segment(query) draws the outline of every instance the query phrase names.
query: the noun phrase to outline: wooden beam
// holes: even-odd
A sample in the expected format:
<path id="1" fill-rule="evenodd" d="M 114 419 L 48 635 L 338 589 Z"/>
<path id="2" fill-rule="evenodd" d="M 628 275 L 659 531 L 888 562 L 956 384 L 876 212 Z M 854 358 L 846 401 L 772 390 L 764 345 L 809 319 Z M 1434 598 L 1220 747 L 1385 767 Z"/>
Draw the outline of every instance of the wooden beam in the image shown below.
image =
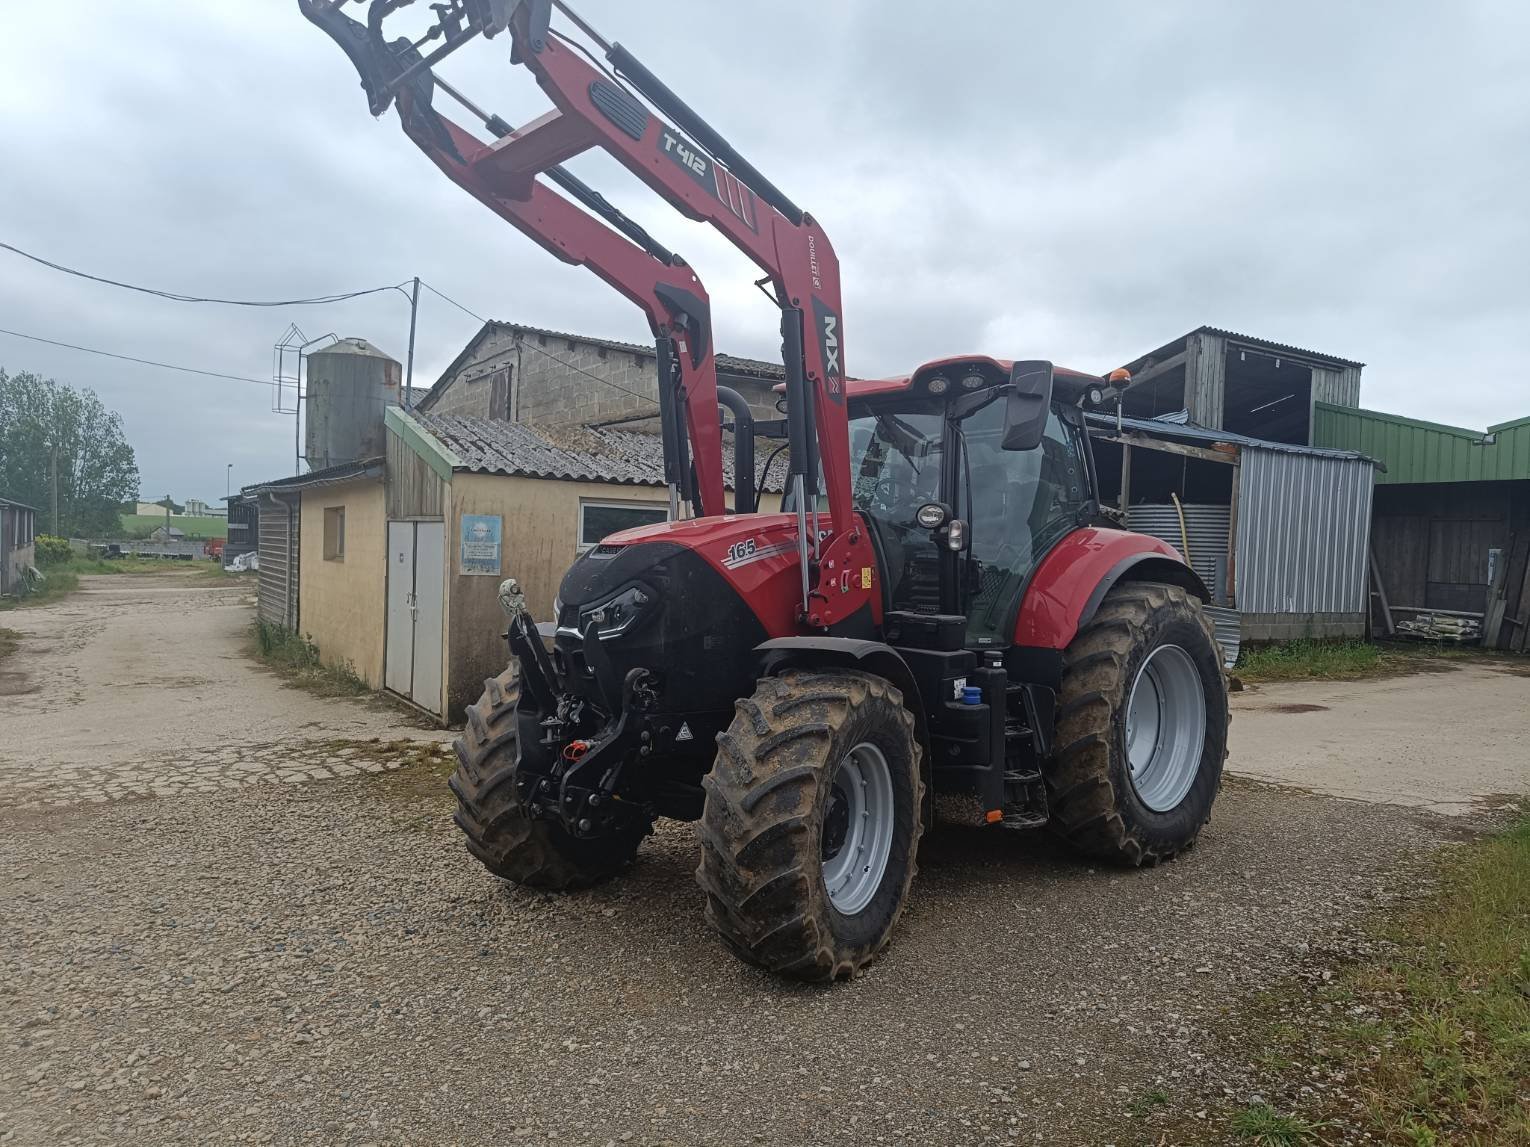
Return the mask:
<path id="1" fill-rule="evenodd" d="M 1368 550 L 1370 573 L 1381 605 L 1383 618 L 1385 623 L 1387 636 L 1395 636 L 1396 630 L 1392 611 L 1381 576 L 1373 545 L 1369 545 Z"/>
<path id="2" fill-rule="evenodd" d="M 1236 458 L 1233 463 L 1229 515 L 1229 531 L 1227 557 L 1226 584 L 1227 601 L 1230 607 L 1236 608 L 1237 541 L 1239 520 L 1241 477 L 1241 458 Z"/>
<path id="3" fill-rule="evenodd" d="M 1124 519 L 1129 509 L 1132 453 L 1131 446 L 1123 444 L 1122 451 L 1120 495 L 1120 509 Z"/>
<path id="4" fill-rule="evenodd" d="M 1507 604 L 1505 595 L 1508 567 L 1515 545 L 1515 539 L 1511 533 L 1508 546 L 1504 547 L 1494 547 L 1501 555 L 1488 592 L 1488 602 L 1484 621 L 1483 648 L 1497 648 Z"/>
<path id="5" fill-rule="evenodd" d="M 1124 432 L 1118 435 L 1106 434 L 1098 436 L 1100 440 L 1119 444 L 1124 447 L 1131 446 L 1168 453 L 1190 458 L 1224 464 L 1238 464 L 1238 448 L 1232 444 L 1220 443 L 1211 449 L 1180 444 L 1152 438 L 1137 432 Z"/>
<path id="6" fill-rule="evenodd" d="M 1142 371 L 1132 377 L 1131 385 L 1135 386 L 1149 381 L 1185 364 L 1187 357 L 1187 352 L 1182 350 L 1178 353 L 1160 361 L 1152 361 L 1144 367 Z"/>

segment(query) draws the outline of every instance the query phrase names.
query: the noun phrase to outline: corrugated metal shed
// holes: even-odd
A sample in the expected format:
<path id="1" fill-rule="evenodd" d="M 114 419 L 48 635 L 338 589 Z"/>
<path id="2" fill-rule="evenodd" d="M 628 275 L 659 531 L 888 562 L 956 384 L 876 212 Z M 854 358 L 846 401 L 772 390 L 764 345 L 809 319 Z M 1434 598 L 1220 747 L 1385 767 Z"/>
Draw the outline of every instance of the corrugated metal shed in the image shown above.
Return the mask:
<path id="1" fill-rule="evenodd" d="M 1484 444 L 1485 433 L 1368 410 L 1347 408 L 1326 403 L 1315 403 L 1313 435 L 1315 443 L 1328 447 L 1356 450 L 1384 461 L 1387 472 L 1377 480 L 1385 484 L 1530 479 L 1530 417 L 1490 426 L 1485 434 L 1494 436 L 1491 444 Z"/>
<path id="2" fill-rule="evenodd" d="M 652 486 L 664 486 L 662 443 L 657 435 L 609 427 L 581 427 L 560 429 L 487 419 L 415 412 L 414 420 L 461 461 L 461 469 L 472 472 L 536 478 Z M 762 489 L 778 493 L 784 489 L 786 467 L 784 457 L 776 459 Z M 724 480 L 732 486 L 732 449 L 724 447 Z"/>
<path id="3" fill-rule="evenodd" d="M 1374 469 L 1370 463 L 1341 457 L 1301 456 L 1286 452 L 1249 447 L 1242 451 L 1236 578 L 1237 607 L 1244 613 L 1359 614 L 1367 610 L 1366 571 Z"/>

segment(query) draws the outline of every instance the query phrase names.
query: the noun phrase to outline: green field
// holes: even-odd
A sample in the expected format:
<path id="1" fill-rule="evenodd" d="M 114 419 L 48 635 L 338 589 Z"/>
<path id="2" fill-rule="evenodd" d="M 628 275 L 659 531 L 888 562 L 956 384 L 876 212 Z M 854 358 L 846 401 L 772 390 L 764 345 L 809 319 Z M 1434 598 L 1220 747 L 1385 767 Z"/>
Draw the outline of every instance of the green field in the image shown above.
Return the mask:
<path id="1" fill-rule="evenodd" d="M 181 530 L 188 539 L 218 538 L 227 536 L 227 519 L 212 517 L 202 517 L 172 516 L 169 520 L 171 527 Z M 123 514 L 121 518 L 122 529 L 128 537 L 145 537 L 154 530 L 165 525 L 167 521 L 163 515 L 139 515 Z"/>

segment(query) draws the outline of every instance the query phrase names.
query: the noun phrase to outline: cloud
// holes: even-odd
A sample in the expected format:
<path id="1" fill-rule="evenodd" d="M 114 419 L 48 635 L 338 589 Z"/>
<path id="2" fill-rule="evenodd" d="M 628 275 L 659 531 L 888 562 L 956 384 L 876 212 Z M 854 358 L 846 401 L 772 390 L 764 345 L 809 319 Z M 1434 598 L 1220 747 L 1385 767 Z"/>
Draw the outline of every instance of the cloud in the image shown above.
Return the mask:
<path id="1" fill-rule="evenodd" d="M 1364 402 L 1401 413 L 1477 426 L 1530 413 L 1530 394 L 1514 383 L 1530 296 L 1522 261 L 1530 245 L 1530 83 L 1516 55 L 1530 36 L 1530 8 L 1507 0 L 1449 5 L 1105 3 L 1079 6 L 785 1 L 763 8 L 658 0 L 638 11 L 615 0 L 584 0 L 580 12 L 641 56 L 830 231 L 843 268 L 848 368 L 861 375 L 904 373 L 922 359 L 967 349 L 1107 369 L 1204 322 L 1366 361 Z M 372 122 L 347 61 L 284 0 L 234 5 L 82 2 L 65 22 L 38 6 L 12 13 L 0 52 L 0 118 L 6 125 L 0 238 L 98 273 L 194 293 L 281 298 L 399 282 L 418 274 L 483 315 L 625 338 L 646 337 L 640 314 L 582 270 L 556 263 L 440 177 L 387 119 Z M 360 335 L 402 358 L 408 305 L 394 294 L 329 307 L 256 310 L 182 306 L 90 285 L 0 255 L 0 327 L 263 379 L 283 328 Z M 292 430 L 262 386 L 195 378 L 0 338 L 0 364 L 92 386 L 125 417 L 149 494 L 213 497 L 231 460 L 237 483 L 290 473 Z M 696 266 L 712 296 L 719 347 L 765 358 L 778 353 L 777 316 L 750 284 L 759 273 L 720 237 L 673 214 L 611 161 L 594 155 L 573 166 Z M 514 122 L 546 107 L 529 76 L 505 67 L 499 43 L 469 47 L 444 68 L 457 84 Z M 415 377 L 430 382 L 477 328 L 475 321 L 427 294 L 422 304 Z"/>

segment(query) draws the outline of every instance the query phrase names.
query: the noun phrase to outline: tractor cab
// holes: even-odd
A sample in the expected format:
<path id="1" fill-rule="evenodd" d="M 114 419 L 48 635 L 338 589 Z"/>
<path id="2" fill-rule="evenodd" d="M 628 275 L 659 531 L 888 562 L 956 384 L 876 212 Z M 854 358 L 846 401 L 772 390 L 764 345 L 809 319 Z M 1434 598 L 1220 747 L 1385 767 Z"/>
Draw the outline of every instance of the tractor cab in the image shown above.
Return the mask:
<path id="1" fill-rule="evenodd" d="M 885 610 L 964 616 L 963 644 L 972 649 L 1002 648 L 1011 644 L 1022 591 L 1040 561 L 1059 540 L 1098 517 L 1088 439 L 1079 402 L 1083 380 L 1103 389 L 1105 381 L 1054 371 L 1049 363 L 1004 363 L 989 359 L 958 359 L 927 365 L 899 384 L 874 383 L 850 390 L 851 481 L 855 506 L 865 518 L 882 561 Z"/>

